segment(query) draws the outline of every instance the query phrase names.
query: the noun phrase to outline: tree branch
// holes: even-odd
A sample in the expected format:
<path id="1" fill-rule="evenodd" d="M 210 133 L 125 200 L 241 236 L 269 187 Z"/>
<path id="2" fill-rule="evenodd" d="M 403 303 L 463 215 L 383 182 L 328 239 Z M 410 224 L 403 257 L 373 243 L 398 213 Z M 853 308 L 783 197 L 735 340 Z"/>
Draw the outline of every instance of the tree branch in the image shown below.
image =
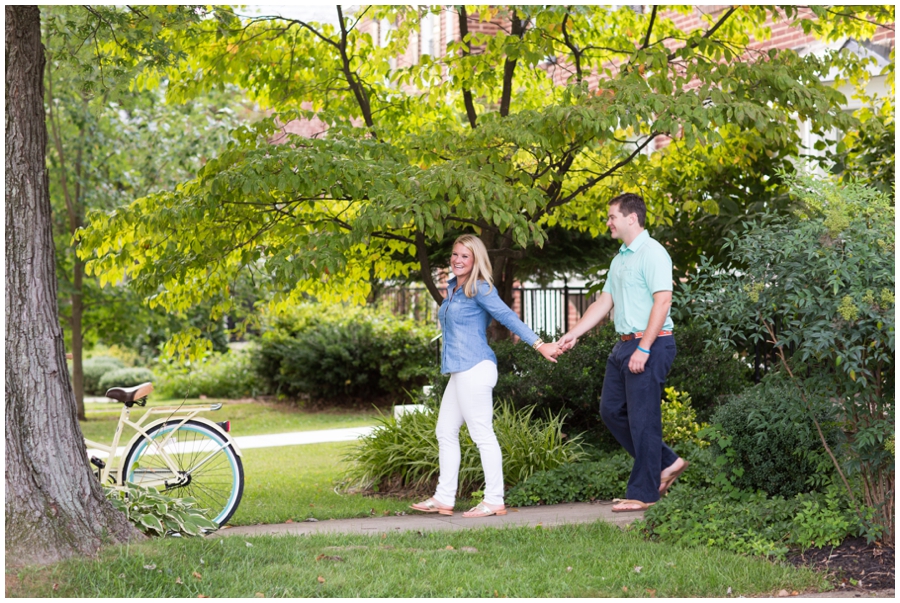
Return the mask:
<path id="1" fill-rule="evenodd" d="M 507 57 L 504 64 L 504 68 L 503 83 L 500 102 L 499 112 L 501 117 L 505 117 L 509 115 L 511 100 L 513 79 L 517 61 L 517 59 L 511 59 Z M 511 35 L 517 36 L 521 40 L 525 31 L 525 24 L 519 17 L 517 11 L 513 8 L 511 22 Z"/>
<path id="2" fill-rule="evenodd" d="M 723 25 L 738 8 L 737 6 L 732 6 L 718 21 L 700 39 L 708 39 Z M 670 61 L 676 58 L 678 50 L 668 55 L 667 60 Z M 693 42 L 686 47 L 691 49 L 697 46 L 697 42 Z"/>
<path id="3" fill-rule="evenodd" d="M 644 41 L 641 47 L 641 50 L 648 48 L 651 35 L 657 13 L 658 7 L 657 5 L 654 5 L 652 9 L 650 20 Z"/>
<path id="4" fill-rule="evenodd" d="M 420 264 L 422 277 L 425 285 L 435 302 L 439 305 L 443 302 L 443 296 L 433 280 L 432 271 L 425 238 L 423 233 L 417 230 L 415 236 L 415 242 L 417 258 Z"/>
<path id="5" fill-rule="evenodd" d="M 464 5 L 459 7 L 458 13 L 458 17 L 460 32 L 460 38 L 464 45 L 463 57 L 471 55 L 471 38 L 467 39 L 469 35 L 467 20 L 467 13 Z M 474 105 L 474 102 L 471 90 L 467 88 L 463 92 L 463 98 L 466 112 L 471 128 L 476 128 L 476 121 L 477 117 Z"/>

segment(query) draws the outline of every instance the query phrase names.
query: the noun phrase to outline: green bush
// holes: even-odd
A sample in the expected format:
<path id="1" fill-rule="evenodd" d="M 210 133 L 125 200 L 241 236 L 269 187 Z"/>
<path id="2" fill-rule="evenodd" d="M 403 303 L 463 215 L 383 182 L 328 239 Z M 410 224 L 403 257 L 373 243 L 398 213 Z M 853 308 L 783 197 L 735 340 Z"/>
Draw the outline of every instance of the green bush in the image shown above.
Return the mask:
<path id="1" fill-rule="evenodd" d="M 567 430 L 579 432 L 597 448 L 613 451 L 620 447 L 603 424 L 599 414 L 600 400 L 607 359 L 618 338 L 612 326 L 606 325 L 595 332 L 579 339 L 578 344 L 562 356 L 557 364 L 549 363 L 529 346 L 507 340 L 490 344 L 497 357 L 499 378 L 494 391 L 494 397 L 513 400 L 517 407 L 534 406 L 544 412 L 563 415 Z M 689 324 L 682 328 L 676 327 L 678 353 L 665 384 L 689 395 L 698 419 L 705 421 L 725 394 L 738 393 L 750 385 L 749 371 L 732 353 L 714 349 L 704 350 L 705 341 L 709 336 L 708 330 Z M 447 377 L 442 376 L 433 382 L 434 387 L 432 397 L 439 400 L 446 385 Z"/>
<path id="2" fill-rule="evenodd" d="M 197 501 L 191 498 L 173 498 L 160 493 L 157 489 L 144 487 L 128 482 L 124 488 L 104 487 L 104 493 L 115 508 L 122 512 L 137 529 L 148 535 L 200 536 L 218 529 L 218 525 L 208 519 L 204 514 L 203 509 L 197 508 Z"/>
<path id="3" fill-rule="evenodd" d="M 828 483 L 833 467 L 821 443 L 816 429 L 797 388 L 776 373 L 771 375 L 755 386 L 732 398 L 717 410 L 712 420 L 731 441 L 724 447 L 719 439 L 713 442 L 713 453 L 725 459 L 722 469 L 732 475 L 731 482 L 737 488 L 747 490 L 763 490 L 771 495 L 790 497 L 798 493 L 819 489 Z M 835 422 L 830 422 L 826 406 L 822 405 L 817 413 L 819 421 L 827 431 L 826 439 L 833 448 L 839 440 L 840 433 Z"/>
<path id="4" fill-rule="evenodd" d="M 84 386 L 84 393 L 90 395 L 103 395 L 106 390 L 101 388 L 100 383 L 101 379 L 109 372 L 126 367 L 121 360 L 111 357 L 99 356 L 84 360 L 83 364 Z"/>
<path id="5" fill-rule="evenodd" d="M 536 472 L 510 489 L 506 497 L 506 503 L 511 506 L 530 506 L 540 504 L 557 504 L 565 502 L 582 502 L 600 499 L 607 500 L 622 496 L 626 490 L 633 462 L 630 456 L 623 452 L 611 455 L 599 461 L 572 463 L 566 464 L 550 470 Z"/>
<path id="6" fill-rule="evenodd" d="M 158 389 L 160 396 L 172 398 L 196 398 L 202 395 L 213 398 L 237 399 L 251 397 L 266 393 L 262 388 L 259 377 L 256 373 L 251 353 L 244 351 L 230 351 L 224 354 L 214 353 L 188 367 L 162 366 L 158 372 L 161 385 Z"/>
<path id="7" fill-rule="evenodd" d="M 715 547 L 739 553 L 779 558 L 783 558 L 792 546 L 804 549 L 836 545 L 848 537 L 859 535 L 863 529 L 844 492 L 836 485 L 823 492 L 803 493 L 787 499 L 781 496 L 767 497 L 764 492 L 725 492 L 717 488 L 676 489 L 645 512 L 644 521 L 636 526 L 654 539 L 679 545 Z"/>
<path id="8" fill-rule="evenodd" d="M 101 379 L 99 384 L 99 388 L 104 394 L 109 389 L 115 387 L 129 387 L 141 384 L 147 382 L 152 382 L 156 379 L 154 375 L 149 369 L 143 368 L 121 368 L 106 373 Z"/>
<path id="9" fill-rule="evenodd" d="M 345 458 L 351 463 L 345 477 L 349 488 L 372 488 L 379 492 L 404 489 L 432 490 L 439 474 L 438 443 L 435 434 L 438 412 L 432 408 L 424 411 L 403 414 L 397 419 L 391 416 L 384 416 L 379 420 L 380 424 L 371 434 L 362 438 L 359 446 Z M 494 428 L 502 452 L 504 478 L 507 485 L 513 485 L 538 471 L 547 470 L 579 459 L 584 455 L 579 438 L 567 438 L 563 435 L 559 416 L 543 422 L 532 417 L 532 408 L 516 410 L 507 401 L 495 405 Z M 460 495 L 469 494 L 483 484 L 484 478 L 478 450 L 464 425 L 460 431 L 461 460 L 458 486 Z"/>
<path id="10" fill-rule="evenodd" d="M 422 386 L 433 375 L 436 358 L 434 344 L 429 341 L 438 333 L 434 327 L 420 325 L 411 320 L 396 317 L 386 312 L 366 308 L 304 304 L 288 316 L 273 319 L 260 339 L 255 356 L 257 371 L 267 391 L 290 397 L 309 396 L 328 399 L 343 397 L 359 398 L 401 393 Z"/>
<path id="11" fill-rule="evenodd" d="M 691 398 L 691 405 L 696 412 L 698 421 L 707 423 L 715 410 L 728 396 L 736 394 L 753 385 L 751 368 L 734 355 L 734 351 L 723 351 L 719 348 L 713 347 L 707 348 L 706 342 L 714 337 L 711 329 L 690 323 L 683 325 L 676 323 L 675 335 L 677 346 L 677 354 L 666 380 L 666 386 L 689 394 Z"/>
<path id="12" fill-rule="evenodd" d="M 683 392 L 679 392 L 673 387 L 665 387 L 665 395 L 661 407 L 661 414 L 663 433 L 663 441 L 671 447 L 687 442 L 691 442 L 701 447 L 709 444 L 702 440 L 698 435 L 701 429 L 705 428 L 707 424 L 697 424 L 692 402 L 692 397 Z"/>

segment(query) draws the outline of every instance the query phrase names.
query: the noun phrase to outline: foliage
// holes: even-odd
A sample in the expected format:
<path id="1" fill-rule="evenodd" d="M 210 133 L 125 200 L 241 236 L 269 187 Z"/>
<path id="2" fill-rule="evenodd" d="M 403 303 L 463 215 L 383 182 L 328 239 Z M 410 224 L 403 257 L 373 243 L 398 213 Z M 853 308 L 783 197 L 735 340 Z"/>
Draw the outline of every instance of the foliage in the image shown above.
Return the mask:
<path id="1" fill-rule="evenodd" d="M 141 384 L 147 382 L 153 382 L 156 378 L 151 370 L 144 368 L 133 368 L 127 367 L 110 371 L 104 374 L 99 383 L 99 390 L 104 393 L 109 389 L 115 387 L 129 387 Z"/>
<path id="2" fill-rule="evenodd" d="M 399 279 L 416 269 L 437 298 L 427 252 L 454 228 L 474 229 L 494 252 L 495 279 L 503 292 L 516 276 L 516 260 L 546 241 L 546 229 L 559 225 L 596 236 L 606 231 L 600 208 L 613 191 L 641 188 L 651 158 L 641 152 L 659 135 L 682 141 L 674 156 L 699 145 L 732 151 L 727 160 L 745 158 L 743 147 L 722 143 L 749 132 L 759 153 L 790 156 L 797 147 L 796 119 L 809 120 L 816 131 L 850 128 L 856 120 L 842 111 L 843 95 L 821 81 L 832 65 L 812 54 L 802 57 L 790 49 L 765 53 L 747 50 L 749 42 L 772 34 L 767 20 L 806 28 L 819 37 L 850 31 L 864 40 L 893 18 L 893 8 L 846 7 L 847 14 L 872 16 L 850 20 L 833 12 L 791 7 L 735 6 L 701 19 L 701 27 L 683 32 L 676 23 L 692 6 L 640 14 L 626 5 L 480 7 L 470 16 L 466 7 L 377 6 L 351 16 L 338 10 L 340 26 L 265 18 L 243 20 L 221 7 L 178 40 L 188 59 L 143 75 L 137 85 L 167 78 L 167 99 L 181 103 L 223 86 L 236 85 L 275 116 L 236 130 L 227 148 L 179 187 L 149 195 L 111 213 L 95 213 L 79 236 L 89 272 L 114 283 L 128 276 L 136 290 L 156 305 L 180 312 L 222 294 L 244 268 L 274 275 L 285 307 L 306 294 L 324 301 L 366 299 L 373 279 Z M 435 56 L 421 56 L 407 67 L 394 67 L 427 18 L 447 12 L 462 23 L 485 22 L 488 32 L 471 32 Z M 283 134 L 282 124 L 296 118 L 319 119 L 328 126 L 328 137 L 302 139 Z M 657 198 L 651 206 L 651 221 L 669 222 L 669 198 Z M 396 26 L 382 42 L 361 27 L 369 22 Z M 231 301 L 223 296 L 214 303 L 213 316 L 230 311 Z M 590 88 L 591 73 L 600 73 L 603 89 Z M 510 24 L 494 31 L 492 19 Z M 270 144 L 277 135 L 291 144 Z"/>
<path id="3" fill-rule="evenodd" d="M 687 442 L 691 442 L 701 447 L 708 444 L 697 435 L 707 424 L 697 424 L 696 419 L 696 413 L 692 407 L 691 396 L 684 392 L 679 392 L 673 387 L 665 387 L 665 396 L 661 404 L 663 440 L 668 446 L 675 446 Z"/>
<path id="4" fill-rule="evenodd" d="M 733 476 L 730 481 L 735 487 L 746 490 L 762 490 L 772 495 L 791 497 L 799 493 L 820 489 L 830 483 L 833 467 L 820 440 L 813 420 L 796 387 L 776 373 L 757 385 L 730 399 L 716 411 L 711 421 L 718 427 L 708 433 L 716 434 L 712 453 L 717 456 L 725 455 L 727 462 L 717 462 L 722 471 Z M 815 410 L 816 418 L 821 426 L 829 444 L 834 449 L 841 440 L 840 430 L 827 406 Z"/>
<path id="5" fill-rule="evenodd" d="M 99 342 L 122 345 L 139 351 L 145 361 L 158 356 L 159 346 L 180 330 L 195 326 L 211 340 L 222 333 L 221 321 L 209 320 L 208 303 L 181 314 L 149 309 L 123 281 L 103 288 L 98 279 L 84 275 L 84 262 L 76 256 L 77 242 L 72 236 L 83 224 L 88 210 L 110 211 L 140 197 L 175 185 L 195 172 L 230 139 L 230 131 L 251 114 L 242 105 L 241 93 L 233 87 L 199 97 L 192 103 L 180 105 L 166 104 L 162 90 L 143 90 L 132 88 L 134 72 L 141 70 L 141 63 L 160 64 L 175 58 L 167 55 L 179 38 L 175 33 L 200 18 L 198 11 L 187 7 L 92 7 L 51 5 L 42 7 L 42 25 L 47 64 L 44 77 L 48 132 L 47 163 L 54 223 L 60 315 L 69 349 L 75 354 Z"/>
<path id="6" fill-rule="evenodd" d="M 317 398 L 333 399 L 343 397 L 370 398 L 374 396 L 395 395 L 422 384 L 433 371 L 435 346 L 429 342 L 437 332 L 434 327 L 421 325 L 410 319 L 397 318 L 388 312 L 336 305 L 332 306 L 307 303 L 298 306 L 285 316 L 272 318 L 268 328 L 262 335 L 254 353 L 258 373 L 268 391 L 290 397 L 308 395 Z"/>
<path id="7" fill-rule="evenodd" d="M 499 378 L 493 392 L 496 398 L 509 399 L 518 407 L 533 406 L 543 412 L 563 415 L 567 431 L 590 432 L 600 446 L 613 447 L 616 443 L 602 423 L 599 415 L 600 397 L 607 358 L 617 338 L 611 326 L 601 328 L 594 334 L 581 338 L 576 346 L 561 357 L 556 364 L 550 363 L 528 346 L 505 341 L 498 341 L 490 344 L 497 357 Z M 435 392 L 440 396 L 443 388 Z"/>
<path id="8" fill-rule="evenodd" d="M 720 347 L 707 346 L 707 342 L 713 338 L 713 331 L 684 316 L 681 307 L 674 307 L 672 312 L 675 323 L 675 335 L 677 346 L 677 353 L 666 380 L 666 385 L 690 395 L 692 407 L 701 421 L 708 421 L 713 412 L 729 395 L 738 394 L 753 383 L 751 371 L 745 362 L 731 350 L 724 350 Z"/>
<path id="9" fill-rule="evenodd" d="M 510 399 L 517 407 L 534 406 L 543 411 L 563 415 L 567 430 L 580 432 L 594 444 L 605 449 L 618 449 L 618 445 L 603 424 L 599 414 L 600 399 L 607 358 L 618 338 L 611 325 L 606 325 L 581 338 L 574 348 L 562 356 L 556 364 L 547 362 L 529 347 L 508 341 L 490 343 L 498 359 L 498 382 L 494 390 L 495 397 Z M 676 326 L 678 353 L 667 378 L 666 384 L 691 397 L 691 405 L 702 420 L 706 420 L 724 396 L 739 392 L 750 384 L 748 369 L 731 352 L 715 348 L 703 348 L 711 333 L 709 329 L 690 323 L 683 328 Z M 441 376 L 433 382 L 432 398 L 439 401 L 448 378 Z"/>
<path id="10" fill-rule="evenodd" d="M 264 393 L 250 352 L 233 350 L 224 354 L 213 353 L 200 361 L 182 366 L 175 363 L 162 364 L 156 369 L 161 385 L 157 390 L 160 396 L 174 398 L 196 398 L 202 395 L 206 397 L 236 399 L 253 397 Z"/>
<path id="11" fill-rule="evenodd" d="M 437 410 L 430 409 L 422 412 L 405 413 L 398 418 L 384 416 L 380 418 L 378 427 L 369 435 L 362 437 L 359 446 L 345 458 L 352 463 L 346 474 L 346 484 L 350 487 L 372 488 L 379 492 L 391 488 L 427 489 L 434 486 L 439 473 L 438 443 L 435 436 L 438 414 Z M 562 433 L 560 417 L 555 416 L 543 421 L 533 418 L 533 407 L 517 410 L 508 402 L 503 401 L 495 404 L 493 427 L 502 452 L 504 479 L 507 485 L 514 485 L 536 472 L 553 468 L 580 459 L 583 455 L 579 436 L 568 438 Z M 479 451 L 463 425 L 459 436 L 461 455 L 458 491 L 460 495 L 470 494 L 484 480 Z"/>
<path id="12" fill-rule="evenodd" d="M 567 502 L 583 502 L 597 500 L 609 500 L 620 496 L 626 489 L 633 461 L 626 453 L 615 453 L 597 461 L 564 464 L 554 469 L 535 472 L 531 476 L 512 487 L 506 495 L 506 504 L 510 506 L 531 506 L 541 504 L 557 504 Z"/>
<path id="13" fill-rule="evenodd" d="M 807 416 L 816 417 L 816 408 L 832 405 L 848 438 L 846 456 L 839 464 L 837 454 L 826 447 L 859 513 L 863 512 L 847 477 L 861 475 L 863 506 L 878 509 L 878 521 L 893 539 L 894 459 L 885 449 L 884 442 L 894 436 L 895 331 L 894 206 L 891 198 L 861 184 L 838 185 L 805 177 L 792 178 L 792 189 L 804 204 L 804 212 L 792 219 L 770 217 L 746 223 L 742 232 L 728 239 L 730 264 L 721 267 L 704 261 L 694 280 L 686 286 L 682 303 L 692 309 L 697 319 L 715 327 L 722 343 L 735 348 L 745 342 L 769 341 L 774 347 L 774 354 L 805 404 Z M 821 425 L 814 421 L 820 440 L 824 440 Z"/>
<path id="14" fill-rule="evenodd" d="M 125 367 L 124 363 L 120 360 L 116 358 L 101 356 L 97 356 L 86 360 L 83 365 L 84 375 L 84 389 L 85 393 L 93 395 L 100 395 L 104 394 L 106 390 L 101 388 L 100 383 L 102 378 L 108 373 Z"/>
<path id="15" fill-rule="evenodd" d="M 780 496 L 768 497 L 762 492 L 742 492 L 740 497 L 735 497 L 716 487 L 696 489 L 675 489 L 646 512 L 640 527 L 645 534 L 660 541 L 681 545 L 711 547 L 739 553 L 783 559 L 792 545 L 804 549 L 837 545 L 847 537 L 859 535 L 864 530 L 842 488 L 835 486 L 824 492 L 805 493 L 789 498 Z"/>
<path id="16" fill-rule="evenodd" d="M 218 529 L 218 525 L 206 518 L 203 510 L 196 507 L 196 501 L 190 497 L 175 498 L 162 494 L 155 488 L 150 488 L 127 482 L 124 488 L 112 487 L 104 487 L 106 496 L 117 510 L 121 511 L 136 528 L 148 535 L 175 536 L 203 536 Z"/>

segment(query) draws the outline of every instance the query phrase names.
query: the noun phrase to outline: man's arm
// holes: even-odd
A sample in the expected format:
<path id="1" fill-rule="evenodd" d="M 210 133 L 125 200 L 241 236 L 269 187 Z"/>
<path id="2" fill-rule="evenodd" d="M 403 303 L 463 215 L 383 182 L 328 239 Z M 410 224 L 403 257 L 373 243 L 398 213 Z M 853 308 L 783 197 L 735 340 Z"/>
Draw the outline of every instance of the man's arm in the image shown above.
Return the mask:
<path id="1" fill-rule="evenodd" d="M 607 292 L 603 292 L 598 299 L 590 305 L 581 318 L 557 343 L 562 351 L 566 351 L 573 348 L 578 338 L 591 329 L 598 325 L 609 313 L 613 307 L 613 300 L 611 295 Z"/>
<path id="2" fill-rule="evenodd" d="M 639 345 L 643 349 L 650 350 L 653 343 L 666 320 L 671 305 L 672 295 L 672 291 L 659 291 L 653 294 L 654 301 L 646 329 Z M 632 373 L 641 373 L 650 355 L 641 351 L 636 349 L 629 362 L 629 368 Z"/>

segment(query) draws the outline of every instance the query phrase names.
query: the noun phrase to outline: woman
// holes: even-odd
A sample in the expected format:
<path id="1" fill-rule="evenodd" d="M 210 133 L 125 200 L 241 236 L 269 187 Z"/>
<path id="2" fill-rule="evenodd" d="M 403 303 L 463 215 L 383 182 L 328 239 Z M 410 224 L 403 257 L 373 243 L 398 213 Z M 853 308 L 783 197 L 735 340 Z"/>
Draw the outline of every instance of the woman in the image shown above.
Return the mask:
<path id="1" fill-rule="evenodd" d="M 496 357 L 487 342 L 486 331 L 492 317 L 505 326 L 549 360 L 555 363 L 558 350 L 556 343 L 545 343 L 515 315 L 513 311 L 500 299 L 492 282 L 492 270 L 486 248 L 480 239 L 471 235 L 464 235 L 455 240 L 451 260 L 451 269 L 455 276 L 448 283 L 448 293 L 440 308 L 439 317 L 442 330 L 442 373 L 451 375 L 442 399 L 436 431 L 439 445 L 440 477 L 435 495 L 428 500 L 412 505 L 412 509 L 428 513 L 453 514 L 461 456 L 458 437 L 460 427 L 465 423 L 480 452 L 485 478 L 484 501 L 466 513 L 462 517 L 482 517 L 505 514 L 501 451 L 492 427 L 492 390 L 497 381 Z"/>

